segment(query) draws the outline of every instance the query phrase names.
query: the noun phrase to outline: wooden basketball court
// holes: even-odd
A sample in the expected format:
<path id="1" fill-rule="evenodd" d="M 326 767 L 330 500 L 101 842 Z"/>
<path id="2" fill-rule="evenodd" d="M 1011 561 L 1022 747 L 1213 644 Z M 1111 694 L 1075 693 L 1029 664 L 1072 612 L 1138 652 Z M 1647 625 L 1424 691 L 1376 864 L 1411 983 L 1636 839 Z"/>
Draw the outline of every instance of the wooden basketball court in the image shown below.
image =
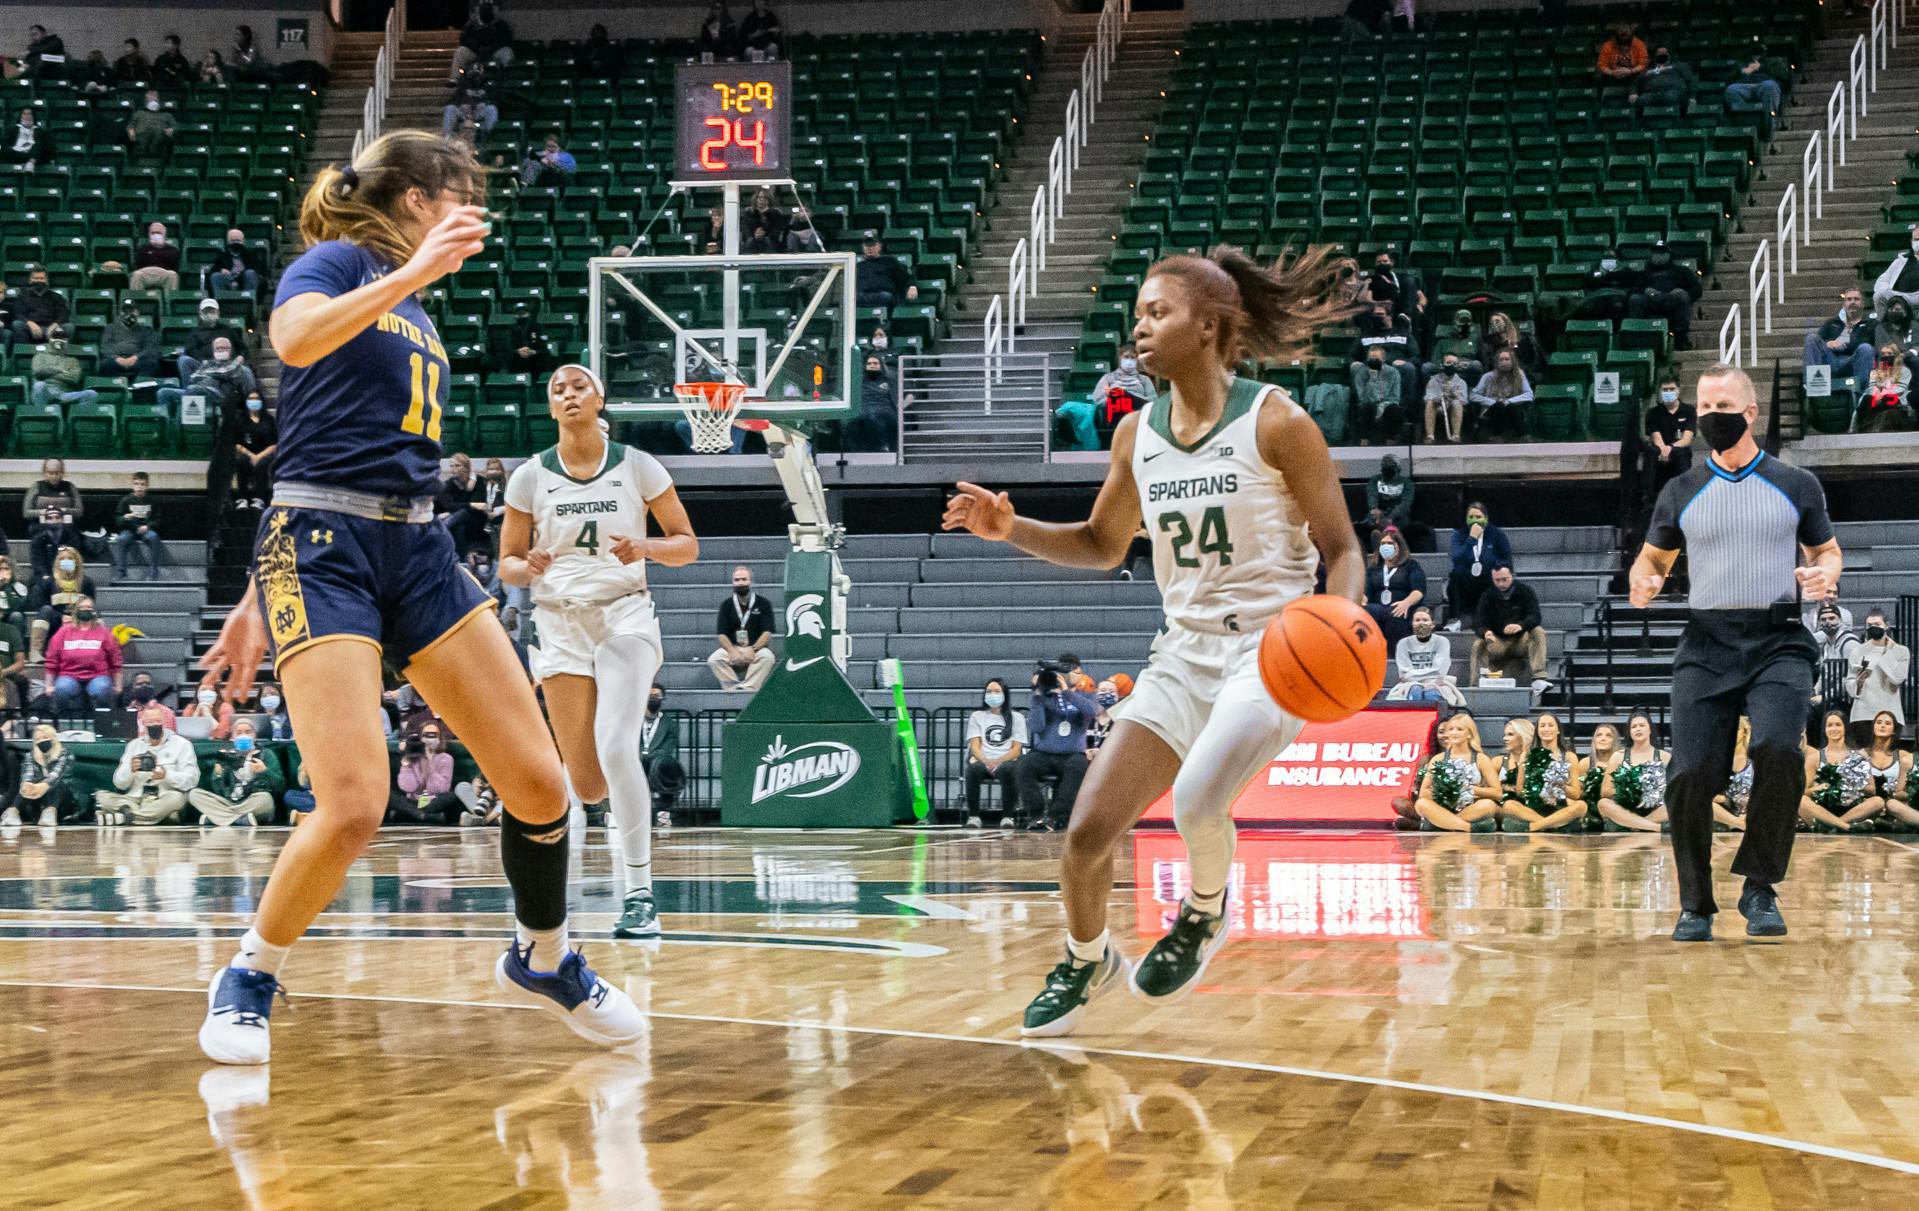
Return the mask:
<path id="1" fill-rule="evenodd" d="M 1668 943 L 1675 893 L 1663 838 L 1293 834 L 1242 837 L 1235 939 L 1191 1000 L 1153 1009 L 1116 992 L 1093 1003 L 1086 1034 L 1045 1047 L 1020 1045 L 1016 1021 L 1061 947 L 1054 837 L 942 832 L 670 832 L 656 846 L 666 939 L 655 945 L 606 941 L 616 906 L 600 834 L 583 850 L 577 899 L 593 962 L 653 1016 L 650 1040 L 613 1053 L 592 1049 L 541 1015 L 498 1005 L 490 969 L 510 925 L 492 836 L 475 831 L 388 831 L 288 966 L 270 1070 L 218 1068 L 194 1047 L 211 971 L 228 957 L 281 840 L 278 833 L 30 829 L 0 837 L 0 1093 L 9 1109 L 1 1205 L 169 1208 L 1132 1207 L 1912 1207 L 1919 1201 L 1919 1039 L 1913 1008 L 1919 849 L 1890 838 L 1802 837 L 1784 904 L 1793 932 L 1783 946 L 1746 945 L 1729 910 L 1711 947 Z M 1111 920 L 1135 956 L 1185 887 L 1179 848 L 1170 834 L 1140 834 L 1120 867 Z"/>

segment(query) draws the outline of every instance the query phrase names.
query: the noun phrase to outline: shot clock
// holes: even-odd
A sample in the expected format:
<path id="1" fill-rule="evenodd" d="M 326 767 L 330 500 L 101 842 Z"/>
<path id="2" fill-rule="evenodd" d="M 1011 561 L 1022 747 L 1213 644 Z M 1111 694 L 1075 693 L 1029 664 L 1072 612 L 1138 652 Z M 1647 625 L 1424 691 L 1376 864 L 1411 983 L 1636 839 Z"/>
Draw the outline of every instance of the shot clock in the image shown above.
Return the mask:
<path id="1" fill-rule="evenodd" d="M 788 62 L 680 65 L 677 78 L 676 184 L 780 183 L 790 179 L 791 68 Z"/>

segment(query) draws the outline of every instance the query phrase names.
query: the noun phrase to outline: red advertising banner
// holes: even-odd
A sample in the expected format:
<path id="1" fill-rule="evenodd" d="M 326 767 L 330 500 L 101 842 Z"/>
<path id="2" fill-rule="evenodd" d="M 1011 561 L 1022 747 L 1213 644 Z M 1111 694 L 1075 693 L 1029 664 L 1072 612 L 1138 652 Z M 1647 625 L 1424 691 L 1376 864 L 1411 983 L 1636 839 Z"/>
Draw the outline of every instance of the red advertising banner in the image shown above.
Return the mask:
<path id="1" fill-rule="evenodd" d="M 1336 821 L 1375 822 L 1392 820 L 1391 799 L 1411 789 L 1412 778 L 1423 752 L 1437 710 L 1428 706 L 1402 709 L 1367 709 L 1345 720 L 1329 724 L 1308 723 L 1299 737 L 1247 786 L 1233 805 L 1232 817 L 1239 822 Z M 1170 792 L 1148 809 L 1145 820 L 1172 820 L 1173 811 Z"/>
<path id="2" fill-rule="evenodd" d="M 1355 834 L 1295 832 L 1287 834 L 1242 835 L 1236 848 L 1228 906 L 1235 938 L 1415 939 L 1430 936 L 1430 915 L 1421 893 L 1416 847 L 1400 834 L 1380 831 Z M 1160 832 L 1134 833 L 1135 926 L 1142 939 L 1155 939 L 1165 934 L 1190 883 L 1190 868 L 1183 843 L 1176 835 Z"/>

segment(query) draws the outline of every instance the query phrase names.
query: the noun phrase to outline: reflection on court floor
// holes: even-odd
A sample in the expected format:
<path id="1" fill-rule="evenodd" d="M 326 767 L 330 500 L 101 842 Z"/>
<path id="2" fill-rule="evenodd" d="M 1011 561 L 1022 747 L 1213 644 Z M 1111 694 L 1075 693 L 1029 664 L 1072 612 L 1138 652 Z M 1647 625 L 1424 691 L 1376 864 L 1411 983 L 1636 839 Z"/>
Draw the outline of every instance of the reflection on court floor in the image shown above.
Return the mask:
<path id="1" fill-rule="evenodd" d="M 597 832 L 577 852 L 575 910 L 595 965 L 652 1016 L 648 1040 L 603 1053 L 498 1000 L 488 969 L 510 926 L 491 837 L 438 829 L 384 834 L 288 965 L 270 1072 L 210 1068 L 192 1046 L 207 982 L 261 891 L 282 834 L 25 830 L 0 835 L 0 1098 L 30 1110 L 35 1128 L 9 1136 L 7 1205 L 98 1204 L 103 1191 L 136 1191 L 144 1208 L 787 1207 L 1021 1208 L 1483 1206 L 1492 1201 L 1558 1207 L 1914 1206 L 1919 1153 L 1905 1107 L 1919 1071 L 1913 1021 L 1919 851 L 1889 839 L 1805 838 L 1784 905 L 1794 932 L 1784 947 L 1672 947 L 1670 862 L 1661 837 L 1484 838 L 1369 832 L 1243 834 L 1235 862 L 1236 936 L 1192 999 L 1166 1007 L 1112 994 L 1091 1005 L 1082 1035 L 1040 1048 L 1019 1043 L 1017 1016 L 1061 951 L 1057 837 L 930 830 L 832 833 L 675 831 L 658 848 L 666 941 L 613 943 L 610 856 Z M 1187 878 L 1176 837 L 1147 832 L 1121 854 L 1111 906 L 1115 937 L 1135 956 L 1159 933 Z"/>

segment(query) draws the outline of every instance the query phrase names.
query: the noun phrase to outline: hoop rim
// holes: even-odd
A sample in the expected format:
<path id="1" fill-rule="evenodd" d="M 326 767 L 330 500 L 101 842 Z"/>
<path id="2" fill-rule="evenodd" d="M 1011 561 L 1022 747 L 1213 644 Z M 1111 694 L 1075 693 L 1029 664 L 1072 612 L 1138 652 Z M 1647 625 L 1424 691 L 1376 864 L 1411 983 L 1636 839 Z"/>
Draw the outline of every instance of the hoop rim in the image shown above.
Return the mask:
<path id="1" fill-rule="evenodd" d="M 743 402 L 748 384 L 704 381 L 700 382 L 674 383 L 675 396 L 688 410 L 703 402 L 708 411 L 719 412 L 737 408 Z"/>

